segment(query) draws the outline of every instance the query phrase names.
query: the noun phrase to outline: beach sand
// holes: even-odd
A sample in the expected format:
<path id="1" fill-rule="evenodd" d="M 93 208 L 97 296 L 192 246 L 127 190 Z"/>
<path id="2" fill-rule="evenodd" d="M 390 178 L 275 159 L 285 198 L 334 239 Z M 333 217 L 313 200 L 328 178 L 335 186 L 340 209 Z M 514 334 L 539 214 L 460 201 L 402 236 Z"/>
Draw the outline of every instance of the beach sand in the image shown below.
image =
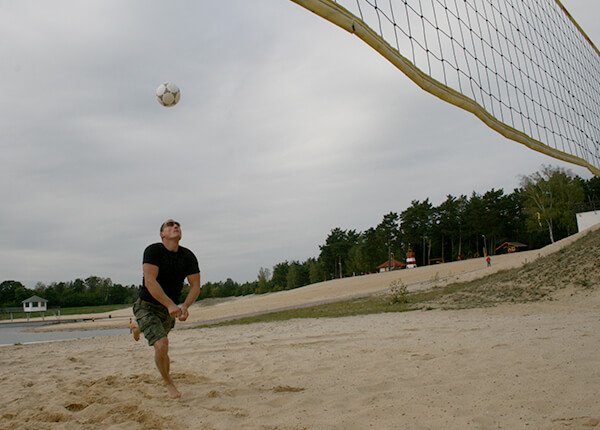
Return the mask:
<path id="1" fill-rule="evenodd" d="M 600 429 L 600 292 L 596 275 L 582 286 L 563 280 L 544 300 L 514 304 L 499 300 L 493 307 L 445 310 L 441 309 L 338 318 L 298 319 L 283 322 L 196 329 L 177 329 L 170 334 L 171 371 L 183 397 L 170 401 L 153 361 L 153 352 L 143 339 L 135 343 L 129 335 L 0 347 L 0 429 L 420 429 Z M 211 307 L 209 318 L 230 317 L 233 307 L 241 314 L 261 308 L 258 298 L 228 302 Z M 565 261 L 565 272 L 572 280 L 598 266 L 596 251 L 579 271 L 575 262 Z M 522 274 L 524 281 L 510 280 L 522 288 L 537 288 L 535 281 Z M 287 302 L 270 302 L 270 308 L 290 307 L 290 295 L 283 295 Z M 425 274 L 422 283 L 431 283 L 432 272 Z M 207 311 L 194 307 L 198 314 Z"/>

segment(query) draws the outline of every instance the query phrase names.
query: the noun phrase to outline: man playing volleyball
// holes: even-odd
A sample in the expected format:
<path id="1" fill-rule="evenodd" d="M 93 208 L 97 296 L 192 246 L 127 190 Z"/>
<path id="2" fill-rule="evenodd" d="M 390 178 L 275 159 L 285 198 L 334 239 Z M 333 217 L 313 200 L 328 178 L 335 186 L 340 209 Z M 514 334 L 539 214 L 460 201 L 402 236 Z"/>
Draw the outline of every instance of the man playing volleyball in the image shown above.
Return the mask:
<path id="1" fill-rule="evenodd" d="M 148 246 L 144 251 L 143 260 L 143 283 L 139 291 L 139 297 L 132 307 L 137 323 L 131 322 L 131 330 L 137 342 L 142 332 L 149 344 L 155 348 L 155 363 L 164 381 L 170 398 L 177 398 L 182 395 L 177 389 L 170 374 L 170 360 L 168 354 L 168 334 L 175 324 L 175 317 L 184 322 L 189 316 L 188 309 L 196 300 L 200 292 L 200 272 L 197 259 L 192 251 L 179 245 L 182 235 L 180 224 L 173 220 L 168 220 L 161 225 L 160 234 L 162 241 Z M 183 304 L 179 306 L 181 292 L 186 276 L 190 286 L 190 290 Z"/>

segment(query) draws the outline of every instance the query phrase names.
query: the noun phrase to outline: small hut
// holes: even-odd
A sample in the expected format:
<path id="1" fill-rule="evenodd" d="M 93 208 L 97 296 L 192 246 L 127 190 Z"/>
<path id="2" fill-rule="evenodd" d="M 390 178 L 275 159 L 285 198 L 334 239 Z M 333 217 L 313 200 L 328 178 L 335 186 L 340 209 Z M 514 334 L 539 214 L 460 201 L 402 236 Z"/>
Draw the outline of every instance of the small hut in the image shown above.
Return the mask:
<path id="1" fill-rule="evenodd" d="M 28 313 L 33 312 L 45 312 L 47 309 L 47 300 L 35 295 L 22 301 L 23 307 L 23 311 Z"/>
<path id="2" fill-rule="evenodd" d="M 404 269 L 406 266 L 406 264 L 398 261 L 393 258 L 392 258 L 387 261 L 376 267 L 379 271 L 380 272 L 384 272 L 392 270 Z"/>

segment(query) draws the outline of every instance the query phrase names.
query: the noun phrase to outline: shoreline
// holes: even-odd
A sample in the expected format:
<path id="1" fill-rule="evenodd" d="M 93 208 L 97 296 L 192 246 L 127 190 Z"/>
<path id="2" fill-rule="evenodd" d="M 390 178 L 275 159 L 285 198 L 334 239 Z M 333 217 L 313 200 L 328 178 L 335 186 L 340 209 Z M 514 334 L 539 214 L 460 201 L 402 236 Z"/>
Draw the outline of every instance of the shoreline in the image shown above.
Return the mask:
<path id="1" fill-rule="evenodd" d="M 5 347 L 23 345 L 27 345 L 37 343 L 50 343 L 67 340 L 72 340 L 88 338 L 109 337 L 128 333 L 128 329 L 119 328 L 115 328 L 95 330 L 72 330 L 41 332 L 37 332 L 32 328 L 28 328 L 23 324 L 18 324 L 13 327 L 4 326 L 0 328 L 0 348 Z"/>

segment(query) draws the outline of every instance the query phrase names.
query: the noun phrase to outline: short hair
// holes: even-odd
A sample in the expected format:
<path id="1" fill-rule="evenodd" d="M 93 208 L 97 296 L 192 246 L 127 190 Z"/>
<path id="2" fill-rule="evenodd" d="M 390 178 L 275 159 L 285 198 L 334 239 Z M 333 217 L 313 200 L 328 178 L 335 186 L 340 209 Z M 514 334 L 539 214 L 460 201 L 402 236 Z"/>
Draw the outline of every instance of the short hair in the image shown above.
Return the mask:
<path id="1" fill-rule="evenodd" d="M 168 220 L 162 223 L 160 229 L 161 234 L 165 226 L 168 222 L 172 222 L 180 226 L 180 223 L 172 219 L 168 219 Z"/>

